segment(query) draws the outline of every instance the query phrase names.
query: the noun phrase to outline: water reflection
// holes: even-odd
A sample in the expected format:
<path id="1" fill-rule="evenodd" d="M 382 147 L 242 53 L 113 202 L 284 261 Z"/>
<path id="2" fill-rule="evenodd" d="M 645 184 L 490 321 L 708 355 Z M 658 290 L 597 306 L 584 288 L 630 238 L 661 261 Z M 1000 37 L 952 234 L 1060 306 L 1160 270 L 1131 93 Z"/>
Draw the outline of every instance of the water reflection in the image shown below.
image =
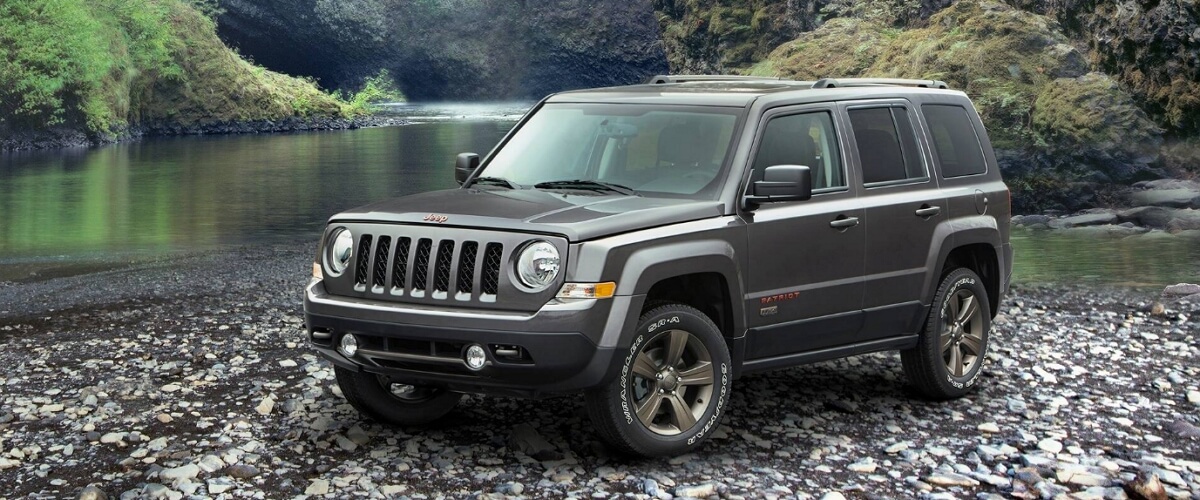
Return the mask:
<path id="1" fill-rule="evenodd" d="M 192 249 L 232 243 L 249 243 L 315 233 L 330 214 L 374 200 L 453 186 L 452 167 L 455 153 L 465 151 L 487 152 L 511 126 L 511 122 L 434 123 L 364 130 L 253 136 L 188 137 L 150 140 L 94 149 L 0 155 L 0 256 L 79 255 L 99 252 Z"/>
<path id="2" fill-rule="evenodd" d="M 1070 232 L 1014 230 L 1011 238 L 1016 254 L 1014 266 L 1014 282 L 1062 283 L 1085 282 L 1119 284 L 1139 286 L 1159 286 L 1181 282 L 1200 282 L 1200 241 L 1159 233 L 1119 239 L 1108 239 L 1076 234 Z"/>

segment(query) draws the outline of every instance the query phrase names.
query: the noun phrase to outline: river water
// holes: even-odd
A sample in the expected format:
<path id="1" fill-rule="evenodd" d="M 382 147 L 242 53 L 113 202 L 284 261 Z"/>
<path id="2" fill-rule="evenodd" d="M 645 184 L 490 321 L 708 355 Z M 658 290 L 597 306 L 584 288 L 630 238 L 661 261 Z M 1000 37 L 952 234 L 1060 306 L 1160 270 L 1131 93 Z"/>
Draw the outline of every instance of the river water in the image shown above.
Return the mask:
<path id="1" fill-rule="evenodd" d="M 512 125 L 528 104 L 390 105 L 388 113 L 409 118 L 415 124 L 397 127 L 288 134 L 159 138 L 98 148 L 0 154 L 0 276 L 21 276 L 21 267 L 95 259 L 101 260 L 316 238 L 326 219 L 335 212 L 379 199 L 455 186 L 451 167 L 458 152 L 486 153 Z M 1200 245 L 1171 237 L 1098 240 L 1061 234 L 1016 231 L 1012 240 L 1017 251 L 1016 280 L 1027 282 L 1082 282 L 1159 285 L 1184 281 L 1200 281 Z"/>

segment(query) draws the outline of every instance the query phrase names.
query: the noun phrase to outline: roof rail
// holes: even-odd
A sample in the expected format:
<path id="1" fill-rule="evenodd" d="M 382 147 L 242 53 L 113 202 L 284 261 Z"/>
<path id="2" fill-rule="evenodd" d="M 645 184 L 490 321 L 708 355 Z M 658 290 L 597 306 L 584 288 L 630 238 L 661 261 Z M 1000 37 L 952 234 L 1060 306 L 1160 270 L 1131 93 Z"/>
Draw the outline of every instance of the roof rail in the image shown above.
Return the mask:
<path id="1" fill-rule="evenodd" d="M 949 89 L 948 85 L 944 81 L 934 80 L 900 79 L 898 78 L 844 78 L 838 79 L 827 78 L 816 81 L 811 88 L 818 89 L 846 87 L 887 86 L 912 86 L 926 88 Z"/>
<path id="2" fill-rule="evenodd" d="M 665 84 L 672 83 L 705 82 L 740 81 L 783 81 L 785 80 L 777 77 L 769 77 L 738 75 L 656 75 L 647 81 L 647 84 Z"/>

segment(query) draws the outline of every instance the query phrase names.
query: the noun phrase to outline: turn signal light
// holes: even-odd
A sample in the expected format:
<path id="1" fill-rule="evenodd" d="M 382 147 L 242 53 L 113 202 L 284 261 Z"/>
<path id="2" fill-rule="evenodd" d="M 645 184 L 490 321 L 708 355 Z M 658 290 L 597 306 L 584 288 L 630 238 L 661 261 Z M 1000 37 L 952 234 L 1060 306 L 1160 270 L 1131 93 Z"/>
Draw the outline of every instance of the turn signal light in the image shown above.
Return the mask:
<path id="1" fill-rule="evenodd" d="M 323 279 L 323 274 L 322 269 L 319 263 L 314 262 L 312 269 L 312 278 L 319 280 Z"/>
<path id="2" fill-rule="evenodd" d="M 565 283 L 556 296 L 560 299 L 599 299 L 610 298 L 615 295 L 616 286 L 616 282 L 605 282 L 601 283 Z"/>

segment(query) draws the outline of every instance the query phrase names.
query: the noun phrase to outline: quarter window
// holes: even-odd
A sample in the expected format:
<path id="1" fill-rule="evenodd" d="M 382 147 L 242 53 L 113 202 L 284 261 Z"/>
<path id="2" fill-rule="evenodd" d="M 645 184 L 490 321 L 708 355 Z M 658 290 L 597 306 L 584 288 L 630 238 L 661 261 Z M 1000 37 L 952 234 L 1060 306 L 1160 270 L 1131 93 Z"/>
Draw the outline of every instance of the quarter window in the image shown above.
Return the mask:
<path id="1" fill-rule="evenodd" d="M 985 173 L 987 169 L 981 146 L 972 121 L 963 107 L 954 105 L 923 105 L 922 109 L 929 127 L 931 139 L 941 167 L 942 178 L 958 177 Z"/>
<path id="2" fill-rule="evenodd" d="M 753 165 L 751 181 L 761 180 L 765 167 L 779 165 L 801 165 L 811 168 L 814 190 L 844 188 L 846 183 L 831 114 L 826 111 L 780 116 L 770 119 L 765 127 Z"/>
<path id="3" fill-rule="evenodd" d="M 863 175 L 863 182 L 867 185 L 910 180 L 914 181 L 926 179 L 927 175 L 918 148 L 913 127 L 905 107 L 895 106 L 891 107 L 850 109 L 849 115 L 853 129 Z"/>

